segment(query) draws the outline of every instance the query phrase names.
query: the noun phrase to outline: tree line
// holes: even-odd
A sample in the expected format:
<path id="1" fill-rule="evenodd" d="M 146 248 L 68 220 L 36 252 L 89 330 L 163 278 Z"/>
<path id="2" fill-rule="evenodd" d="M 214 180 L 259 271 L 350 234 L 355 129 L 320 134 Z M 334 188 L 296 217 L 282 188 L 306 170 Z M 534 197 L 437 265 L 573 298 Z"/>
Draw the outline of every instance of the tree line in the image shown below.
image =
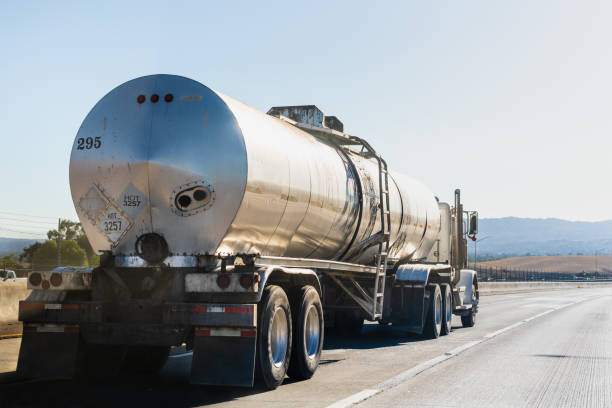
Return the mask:
<path id="1" fill-rule="evenodd" d="M 99 265 L 99 256 L 95 254 L 82 228 L 80 223 L 69 220 L 60 220 L 58 229 L 49 230 L 47 233 L 47 240 L 43 242 L 37 242 L 25 248 L 21 254 L 10 254 L 0 258 L 0 268 L 13 269 L 27 268 L 34 270 L 49 270 L 57 266 L 90 266 L 94 267 Z M 58 264 L 58 238 L 60 242 L 60 263 Z"/>

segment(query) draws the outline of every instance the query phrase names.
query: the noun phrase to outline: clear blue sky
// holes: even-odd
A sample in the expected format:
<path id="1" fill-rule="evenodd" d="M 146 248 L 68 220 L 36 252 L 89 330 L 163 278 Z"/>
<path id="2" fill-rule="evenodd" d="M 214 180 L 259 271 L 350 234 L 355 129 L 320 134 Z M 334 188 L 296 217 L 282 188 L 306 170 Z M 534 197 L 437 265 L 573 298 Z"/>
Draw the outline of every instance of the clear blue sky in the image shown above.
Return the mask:
<path id="1" fill-rule="evenodd" d="M 424 181 L 442 200 L 450 200 L 455 187 L 462 188 L 466 205 L 479 210 L 482 216 L 555 217 L 574 220 L 612 219 L 612 159 L 612 1 L 455 1 L 429 2 L 286 1 L 168 2 L 143 1 L 3 2 L 0 8 L 0 111 L 2 159 L 0 163 L 0 212 L 76 219 L 68 184 L 68 162 L 73 139 L 84 116 L 105 93 L 127 80 L 150 73 L 170 73 L 188 76 L 263 111 L 276 104 L 317 104 L 327 115 L 338 115 L 348 132 L 365 137 L 385 155 L 391 167 Z M 0 228 L 46 230 L 46 226 L 32 223 L 32 228 L 14 227 L 21 224 L 0 219 Z M 0 231 L 0 236 L 17 236 L 4 231 Z"/>

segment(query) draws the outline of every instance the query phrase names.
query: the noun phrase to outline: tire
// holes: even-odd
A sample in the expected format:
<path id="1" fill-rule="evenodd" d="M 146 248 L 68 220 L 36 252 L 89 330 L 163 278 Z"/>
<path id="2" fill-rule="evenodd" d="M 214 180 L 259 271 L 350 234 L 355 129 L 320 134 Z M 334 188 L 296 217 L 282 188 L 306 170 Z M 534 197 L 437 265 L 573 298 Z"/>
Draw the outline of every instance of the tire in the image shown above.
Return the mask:
<path id="1" fill-rule="evenodd" d="M 448 284 L 444 283 L 440 285 L 442 300 L 442 312 L 441 335 L 446 335 L 450 333 L 452 328 L 452 320 L 453 310 L 451 286 Z"/>
<path id="2" fill-rule="evenodd" d="M 472 307 L 467 314 L 461 316 L 462 326 L 465 327 L 473 327 L 476 322 L 476 315 L 475 311 L 477 307 L 478 299 L 476 295 L 476 289 L 475 285 L 472 285 Z"/>
<path id="3" fill-rule="evenodd" d="M 442 299 L 440 287 L 436 284 L 432 284 L 427 286 L 430 296 L 427 315 L 423 333 L 428 338 L 434 339 L 439 337 L 442 329 Z"/>
<path id="4" fill-rule="evenodd" d="M 288 299 L 283 289 L 278 286 L 270 285 L 264 289 L 263 297 L 258 307 L 258 332 L 256 350 L 256 373 L 258 381 L 271 390 L 277 388 L 283 381 L 288 369 L 291 357 L 292 339 L 292 325 L 291 310 Z"/>
<path id="5" fill-rule="evenodd" d="M 293 379 L 302 380 L 311 378 L 319 365 L 321 353 L 323 347 L 324 331 L 323 309 L 318 293 L 313 286 L 304 286 L 294 297 L 292 305 L 293 319 L 293 344 L 290 363 L 287 374 Z"/>
<path id="6" fill-rule="evenodd" d="M 127 353 L 123 362 L 123 371 L 136 374 L 155 374 L 160 371 L 167 361 L 170 350 L 170 347 L 164 346 L 131 346 L 127 348 Z"/>

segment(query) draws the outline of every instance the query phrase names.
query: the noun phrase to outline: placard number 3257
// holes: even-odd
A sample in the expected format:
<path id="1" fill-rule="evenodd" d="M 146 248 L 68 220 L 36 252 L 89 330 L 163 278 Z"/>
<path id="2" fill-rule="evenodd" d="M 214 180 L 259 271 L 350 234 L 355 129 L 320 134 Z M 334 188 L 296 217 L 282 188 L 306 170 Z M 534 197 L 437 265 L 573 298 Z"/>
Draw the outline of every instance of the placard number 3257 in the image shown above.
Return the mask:
<path id="1" fill-rule="evenodd" d="M 96 149 L 100 148 L 102 143 L 101 139 L 99 136 L 94 138 L 90 137 L 84 138 L 79 138 L 77 141 L 77 149 L 79 150 L 83 150 L 87 149 L 88 150 L 93 148 Z"/>

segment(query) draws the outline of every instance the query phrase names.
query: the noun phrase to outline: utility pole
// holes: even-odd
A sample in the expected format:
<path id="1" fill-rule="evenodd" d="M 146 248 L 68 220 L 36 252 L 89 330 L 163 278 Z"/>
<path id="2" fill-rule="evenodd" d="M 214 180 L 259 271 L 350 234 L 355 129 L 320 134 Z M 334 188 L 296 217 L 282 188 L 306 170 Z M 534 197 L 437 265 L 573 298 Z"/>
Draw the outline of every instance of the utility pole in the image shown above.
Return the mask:
<path id="1" fill-rule="evenodd" d="M 57 266 L 59 267 L 61 264 L 61 235 L 60 230 L 61 222 L 61 218 L 58 218 L 58 225 L 57 248 Z"/>
<path id="2" fill-rule="evenodd" d="M 477 267 L 476 266 L 477 258 L 477 245 L 478 243 L 483 241 L 488 238 L 490 238 L 490 235 L 488 235 L 479 240 L 475 240 L 474 243 L 474 255 L 473 268 Z"/>

